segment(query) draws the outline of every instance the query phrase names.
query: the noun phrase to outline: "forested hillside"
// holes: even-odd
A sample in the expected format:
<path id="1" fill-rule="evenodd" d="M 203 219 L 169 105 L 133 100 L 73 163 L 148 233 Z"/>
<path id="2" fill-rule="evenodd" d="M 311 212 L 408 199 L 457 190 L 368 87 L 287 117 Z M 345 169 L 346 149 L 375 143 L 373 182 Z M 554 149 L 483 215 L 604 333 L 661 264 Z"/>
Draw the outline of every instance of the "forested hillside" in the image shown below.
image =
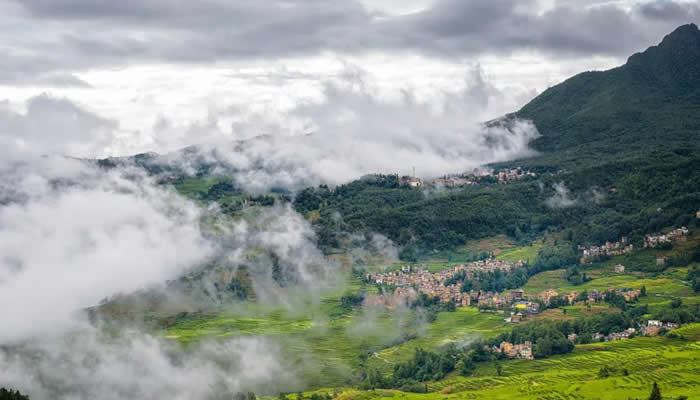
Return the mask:
<path id="1" fill-rule="evenodd" d="M 326 187 L 308 189 L 298 194 L 295 204 L 297 210 L 314 216 L 321 246 L 331 248 L 339 245 L 338 230 L 380 232 L 404 247 L 403 257 L 409 259 L 429 251 L 454 248 L 467 240 L 503 233 L 519 241 L 527 241 L 549 230 L 563 231 L 575 243 L 600 243 L 627 235 L 638 241 L 644 234 L 670 226 L 695 224 L 695 212 L 700 206 L 700 31 L 695 24 L 678 27 L 659 44 L 631 57 L 625 65 L 608 71 L 583 73 L 547 90 L 509 118 L 515 117 L 533 120 L 542 136 L 531 144 L 540 152 L 538 156 L 494 166 L 522 166 L 538 173 L 538 179 L 505 185 L 481 185 L 426 195 L 422 190 L 399 186 L 397 177 L 367 177 L 329 191 Z"/>

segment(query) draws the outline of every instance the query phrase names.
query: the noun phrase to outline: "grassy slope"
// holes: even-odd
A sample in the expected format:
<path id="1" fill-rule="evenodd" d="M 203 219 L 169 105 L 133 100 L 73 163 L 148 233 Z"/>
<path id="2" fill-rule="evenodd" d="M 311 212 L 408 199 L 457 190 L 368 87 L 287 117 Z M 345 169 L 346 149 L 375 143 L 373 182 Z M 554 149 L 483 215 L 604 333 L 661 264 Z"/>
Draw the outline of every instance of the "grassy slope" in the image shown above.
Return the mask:
<path id="1" fill-rule="evenodd" d="M 647 398 L 652 382 L 657 381 L 665 398 L 674 398 L 683 394 L 691 399 L 700 399 L 700 343 L 696 342 L 661 338 L 637 338 L 631 340 L 578 346 L 574 353 L 542 360 L 512 360 L 502 362 L 503 376 L 497 376 L 495 369 L 491 364 L 481 365 L 473 377 L 454 376 L 428 386 L 431 394 L 416 394 L 391 391 L 348 391 L 342 395 L 342 399 L 371 399 L 383 397 L 396 397 L 404 399 L 563 399 L 581 400 L 588 399 L 616 400 L 630 398 Z M 611 377 L 602 379 L 597 377 L 598 369 L 604 365 L 628 369 L 629 377 L 619 373 Z M 697 324 L 686 331 L 700 332 L 700 326 Z"/>

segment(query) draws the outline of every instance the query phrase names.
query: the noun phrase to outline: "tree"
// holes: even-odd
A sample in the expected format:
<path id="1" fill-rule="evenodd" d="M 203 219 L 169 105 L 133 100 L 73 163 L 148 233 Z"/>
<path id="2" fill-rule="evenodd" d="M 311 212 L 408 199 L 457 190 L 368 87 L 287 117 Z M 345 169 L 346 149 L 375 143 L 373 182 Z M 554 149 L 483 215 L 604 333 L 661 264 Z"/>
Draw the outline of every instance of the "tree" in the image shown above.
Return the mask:
<path id="1" fill-rule="evenodd" d="M 502 370 L 502 366 L 498 361 L 494 361 L 496 372 L 498 376 L 502 376 L 503 371 Z"/>
<path id="2" fill-rule="evenodd" d="M 682 304 L 682 300 L 679 298 L 674 298 L 671 302 L 670 304 L 671 308 L 675 308 L 673 309 L 679 308 Z"/>
<path id="3" fill-rule="evenodd" d="M 0 400 L 29 400 L 29 397 L 20 393 L 18 390 L 9 390 L 3 387 L 4 388 L 0 388 Z"/>
<path id="4" fill-rule="evenodd" d="M 660 390 L 656 382 L 654 382 L 653 385 L 650 395 L 648 399 L 649 400 L 660 400 L 662 399 L 661 395 Z"/>
<path id="5" fill-rule="evenodd" d="M 640 290 L 640 295 L 641 297 L 645 297 L 647 294 L 646 286 L 644 285 L 643 285 Z"/>

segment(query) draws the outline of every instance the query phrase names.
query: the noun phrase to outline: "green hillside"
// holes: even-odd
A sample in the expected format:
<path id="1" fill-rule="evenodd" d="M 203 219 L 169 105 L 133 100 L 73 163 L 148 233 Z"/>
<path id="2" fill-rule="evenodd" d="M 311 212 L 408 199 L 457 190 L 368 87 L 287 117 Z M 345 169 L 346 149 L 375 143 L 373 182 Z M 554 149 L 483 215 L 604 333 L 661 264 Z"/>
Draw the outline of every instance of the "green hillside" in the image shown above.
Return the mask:
<path id="1" fill-rule="evenodd" d="M 691 154 L 700 144 L 700 31 L 696 25 L 690 24 L 680 27 L 665 37 L 661 43 L 631 57 L 625 65 L 608 71 L 581 73 L 545 91 L 516 113 L 516 117 L 533 120 L 542 136 L 533 143 L 536 149 L 546 153 L 558 153 L 556 159 L 579 166 L 586 161 L 599 161 L 604 158 L 633 153 L 639 155 L 659 150 L 675 150 L 682 154 Z M 535 162 L 554 159 L 546 155 Z"/>
<path id="2" fill-rule="evenodd" d="M 531 144 L 541 153 L 535 157 L 498 164 L 495 168 L 519 166 L 537 173 L 537 178 L 505 185 L 491 184 L 448 190 L 437 196 L 425 197 L 418 190 L 400 186 L 397 177 L 368 177 L 339 187 L 333 192 L 323 188 L 309 188 L 298 195 L 295 205 L 301 213 L 320 215 L 316 223 L 321 245 L 327 248 L 339 246 L 338 228 L 356 231 L 381 232 L 403 247 L 405 259 L 424 256 L 436 250 L 455 250 L 469 240 L 504 234 L 518 242 L 528 242 L 550 230 L 571 231 L 570 237 L 574 242 L 596 244 L 627 235 L 638 241 L 643 235 L 668 227 L 695 224 L 695 212 L 700 208 L 700 31 L 695 24 L 678 27 L 659 44 L 631 57 L 625 65 L 608 71 L 582 73 L 544 92 L 510 117 L 533 120 L 542 135 Z M 551 206 L 547 199 L 557 199 L 556 185 L 566 188 L 570 202 L 564 207 Z M 342 214 L 344 226 L 331 216 Z"/>

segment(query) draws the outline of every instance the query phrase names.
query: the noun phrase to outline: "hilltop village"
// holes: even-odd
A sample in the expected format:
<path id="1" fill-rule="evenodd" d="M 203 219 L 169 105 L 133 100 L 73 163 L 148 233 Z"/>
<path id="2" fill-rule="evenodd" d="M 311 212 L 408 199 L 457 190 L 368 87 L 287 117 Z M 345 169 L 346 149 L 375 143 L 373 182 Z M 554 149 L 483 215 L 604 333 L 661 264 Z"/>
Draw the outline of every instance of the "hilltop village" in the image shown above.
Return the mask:
<path id="1" fill-rule="evenodd" d="M 412 176 L 403 176 L 399 177 L 399 184 L 417 188 L 426 186 L 435 187 L 460 187 L 491 183 L 506 184 L 530 178 L 534 178 L 538 175 L 533 172 L 524 170 L 521 168 L 514 168 L 497 170 L 490 168 L 476 168 L 471 171 L 459 174 L 447 175 L 437 178 L 424 180 L 415 176 L 415 170 Z"/>

